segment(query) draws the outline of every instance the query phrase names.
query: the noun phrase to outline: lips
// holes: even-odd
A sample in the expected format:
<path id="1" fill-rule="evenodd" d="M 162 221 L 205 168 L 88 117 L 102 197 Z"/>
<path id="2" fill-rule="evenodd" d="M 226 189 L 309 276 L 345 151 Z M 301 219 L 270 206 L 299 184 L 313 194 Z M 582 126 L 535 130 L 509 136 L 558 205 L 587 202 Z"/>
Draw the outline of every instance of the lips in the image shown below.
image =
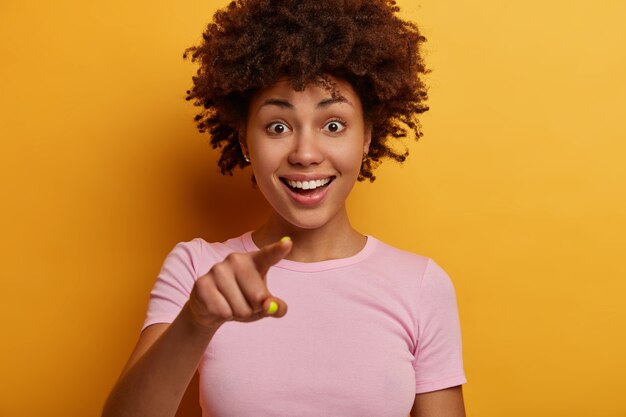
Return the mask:
<path id="1" fill-rule="evenodd" d="M 307 176 L 288 176 L 284 177 L 280 177 L 281 182 L 286 190 L 288 195 L 298 204 L 306 206 L 313 206 L 321 203 L 332 185 L 335 176 L 319 176 L 315 177 Z"/>
<path id="2" fill-rule="evenodd" d="M 284 179 L 284 182 L 291 188 L 295 190 L 312 190 L 321 187 L 326 186 L 332 179 L 332 177 L 323 178 L 323 179 L 299 181 L 295 180 Z"/>

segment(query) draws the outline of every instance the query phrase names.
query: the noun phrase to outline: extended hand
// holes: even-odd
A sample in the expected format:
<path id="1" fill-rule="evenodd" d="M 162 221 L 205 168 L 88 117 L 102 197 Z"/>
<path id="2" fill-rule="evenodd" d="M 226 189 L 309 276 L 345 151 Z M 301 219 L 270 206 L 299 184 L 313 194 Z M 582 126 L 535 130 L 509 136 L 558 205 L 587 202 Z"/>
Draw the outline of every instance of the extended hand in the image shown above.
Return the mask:
<path id="1" fill-rule="evenodd" d="M 293 244 L 289 238 L 284 238 L 279 241 L 268 245 L 255 252 L 247 253 L 231 253 L 221 262 L 214 265 L 209 272 L 196 280 L 189 300 L 187 304 L 196 323 L 203 328 L 214 329 L 227 321 L 252 322 L 268 316 L 281 317 L 287 313 L 287 305 L 283 300 L 272 296 L 267 287 L 266 275 L 270 267 L 285 257 L 290 251 Z"/>

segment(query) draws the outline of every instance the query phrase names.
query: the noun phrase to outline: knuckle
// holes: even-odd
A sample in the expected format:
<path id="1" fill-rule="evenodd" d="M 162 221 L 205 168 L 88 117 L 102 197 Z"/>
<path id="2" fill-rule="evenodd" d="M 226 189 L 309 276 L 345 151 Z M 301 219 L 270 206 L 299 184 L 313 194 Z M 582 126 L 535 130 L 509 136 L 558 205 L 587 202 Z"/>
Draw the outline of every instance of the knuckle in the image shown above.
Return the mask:
<path id="1" fill-rule="evenodd" d="M 239 272 L 243 271 L 243 272 L 247 271 L 251 263 L 249 257 L 244 254 L 236 253 L 232 253 L 229 262 L 233 269 L 234 270 Z"/>
<path id="2" fill-rule="evenodd" d="M 197 304 L 204 310 L 210 312 L 211 308 L 214 303 L 213 289 L 207 287 L 205 288 L 200 287 L 196 287 L 196 291 L 194 293 L 195 297 L 194 298 Z"/>
<path id="3" fill-rule="evenodd" d="M 242 257 L 243 255 L 239 253 L 234 252 L 227 255 L 228 256 L 224 259 L 229 263 L 235 265 L 237 265 L 241 263 Z"/>
<path id="4" fill-rule="evenodd" d="M 257 290 L 259 291 L 255 291 L 252 295 L 252 301 L 256 304 L 262 304 L 265 299 L 269 296 L 269 292 L 265 290 Z"/>
<path id="5" fill-rule="evenodd" d="M 227 271 L 228 267 L 226 266 L 224 262 L 221 262 L 216 264 L 211 268 L 211 272 L 215 275 L 219 275 L 218 276 L 223 274 Z"/>
<path id="6" fill-rule="evenodd" d="M 198 295 L 206 294 L 211 289 L 213 285 L 211 281 L 212 277 L 206 276 L 204 276 L 200 278 L 195 282 L 194 286 Z"/>
<path id="7" fill-rule="evenodd" d="M 248 318 L 253 315 L 253 311 L 249 306 L 245 305 L 240 305 L 235 308 L 234 314 L 237 318 L 244 319 Z"/>
<path id="8" fill-rule="evenodd" d="M 224 306 L 216 303 L 212 303 L 211 306 L 210 311 L 211 315 L 215 317 L 220 320 L 228 320 L 232 318 L 233 314 L 232 310 L 227 306 Z"/>

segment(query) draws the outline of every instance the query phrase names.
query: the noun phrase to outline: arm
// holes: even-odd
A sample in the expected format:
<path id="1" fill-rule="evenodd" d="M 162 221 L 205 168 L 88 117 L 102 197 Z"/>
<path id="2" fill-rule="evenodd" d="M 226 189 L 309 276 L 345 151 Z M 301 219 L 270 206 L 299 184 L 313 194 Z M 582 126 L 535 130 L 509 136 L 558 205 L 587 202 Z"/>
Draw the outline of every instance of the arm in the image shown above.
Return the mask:
<path id="1" fill-rule="evenodd" d="M 125 368 L 113 389 L 103 409 L 102 417 L 173 417 L 207 347 L 219 327 L 227 321 L 252 322 L 269 316 L 277 318 L 284 316 L 287 311 L 287 304 L 278 298 L 272 297 L 266 285 L 265 275 L 270 267 L 284 257 L 291 249 L 291 240 L 282 240 L 253 253 L 228 255 L 225 260 L 214 265 L 208 273 L 195 280 L 190 295 L 171 324 L 155 324 L 146 328 L 142 334 Z M 178 254 L 170 259 L 179 259 Z"/>
<path id="2" fill-rule="evenodd" d="M 454 287 L 447 273 L 430 259 L 421 284 L 420 312 L 418 324 L 419 334 L 414 364 L 416 372 L 416 396 L 410 417 L 465 417 L 462 390 L 462 384 L 466 383 L 463 367 L 460 324 Z"/>
<path id="3" fill-rule="evenodd" d="M 125 368 L 108 398 L 102 413 L 102 417 L 143 416 L 157 417 L 162 416 L 174 416 L 187 387 L 196 370 L 199 360 L 217 329 L 207 330 L 197 327 L 190 317 L 186 304 L 181 312 L 171 325 L 165 324 L 156 324 L 144 329 Z"/>
<path id="4" fill-rule="evenodd" d="M 465 411 L 462 390 L 462 386 L 458 386 L 440 390 L 416 395 L 414 403 L 410 413 L 410 417 L 465 417 Z"/>

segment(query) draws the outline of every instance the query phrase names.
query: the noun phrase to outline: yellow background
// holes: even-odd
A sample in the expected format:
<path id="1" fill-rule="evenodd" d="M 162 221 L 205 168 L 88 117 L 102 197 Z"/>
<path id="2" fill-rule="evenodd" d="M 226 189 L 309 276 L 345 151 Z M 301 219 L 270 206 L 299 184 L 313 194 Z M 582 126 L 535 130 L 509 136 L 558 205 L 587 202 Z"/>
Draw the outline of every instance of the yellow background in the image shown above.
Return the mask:
<path id="1" fill-rule="evenodd" d="M 427 37 L 431 111 L 423 117 L 424 138 L 410 145 L 412 156 L 403 167 L 389 163 L 378 171 L 376 184 L 358 184 L 348 204 L 356 228 L 399 247 L 432 257 L 448 271 L 456 286 L 463 331 L 465 367 L 469 382 L 464 389 L 468 416 L 626 416 L 626 280 L 625 251 L 626 63 L 626 3 L 615 0 L 576 0 L 507 2 L 492 0 L 446 2 L 423 0 L 420 7 L 407 0 L 400 2 L 404 16 L 418 21 Z M 134 345 L 144 314 L 149 290 L 166 254 L 178 243 L 198 236 L 214 241 L 237 235 L 259 224 L 267 210 L 258 193 L 250 188 L 249 171 L 221 178 L 206 137 L 196 132 L 192 119 L 196 109 L 183 99 L 196 67 L 181 59 L 184 48 L 197 42 L 213 11 L 227 2 L 97 1 L 58 0 L 53 2 L 2 0 L 0 7 L 0 117 L 1 269 L 0 416 L 96 416 Z"/>

